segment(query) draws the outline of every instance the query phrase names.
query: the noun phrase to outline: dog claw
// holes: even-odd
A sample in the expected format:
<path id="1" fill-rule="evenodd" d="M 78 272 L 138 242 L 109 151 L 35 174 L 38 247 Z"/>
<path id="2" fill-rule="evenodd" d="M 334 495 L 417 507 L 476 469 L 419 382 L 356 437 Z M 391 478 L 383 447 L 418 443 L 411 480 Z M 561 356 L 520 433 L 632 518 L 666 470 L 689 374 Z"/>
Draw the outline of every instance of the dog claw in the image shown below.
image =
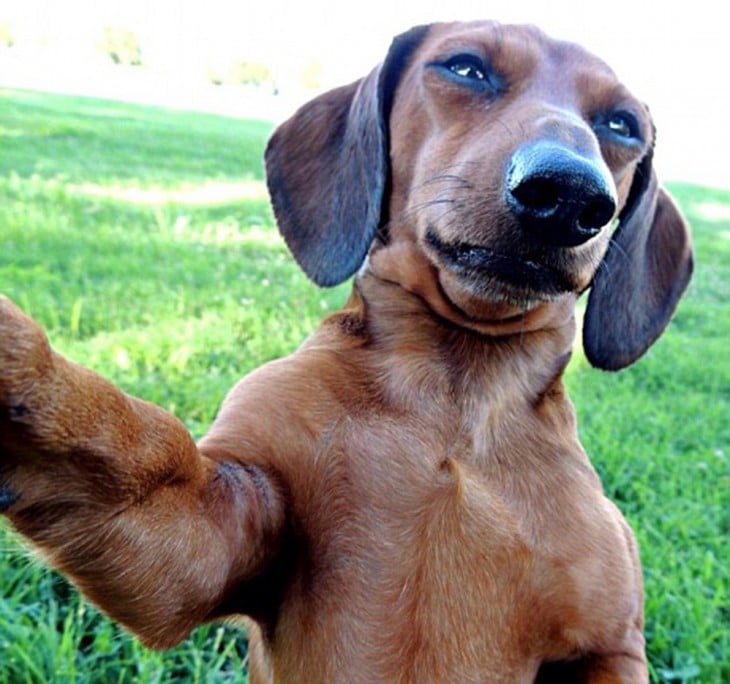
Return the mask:
<path id="1" fill-rule="evenodd" d="M 8 407 L 8 414 L 11 420 L 16 420 L 21 418 L 25 416 L 30 413 L 30 409 L 22 403 L 17 405 Z"/>
<path id="2" fill-rule="evenodd" d="M 11 506 L 20 499 L 20 494 L 9 489 L 5 487 L 0 486 L 0 513 L 4 512 Z"/>

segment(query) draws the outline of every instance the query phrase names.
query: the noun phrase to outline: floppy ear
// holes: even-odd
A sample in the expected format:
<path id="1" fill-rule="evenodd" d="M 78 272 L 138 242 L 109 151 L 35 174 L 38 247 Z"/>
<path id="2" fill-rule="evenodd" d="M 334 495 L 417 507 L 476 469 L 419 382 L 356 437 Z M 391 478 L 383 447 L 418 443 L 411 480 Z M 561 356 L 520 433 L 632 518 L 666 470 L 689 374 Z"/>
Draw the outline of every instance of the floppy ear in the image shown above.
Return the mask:
<path id="1" fill-rule="evenodd" d="M 618 370 L 631 364 L 644 354 L 666 327 L 690 279 L 693 265 L 689 231 L 686 223 L 672 199 L 658 184 L 652 165 L 651 150 L 637 168 L 627 202 L 619 218 L 619 225 L 613 236 L 607 252 L 593 280 L 584 321 L 583 340 L 586 356 L 593 366 L 606 370 Z"/>
<path id="2" fill-rule="evenodd" d="M 308 276 L 319 285 L 335 285 L 345 280 L 357 270 L 362 263 L 378 228 L 386 220 L 384 199 L 389 183 L 389 152 L 388 121 L 394 91 L 406 62 L 429 28 L 421 25 L 395 39 L 383 64 L 366 77 L 352 84 L 328 92 L 304 105 L 275 131 L 268 144 L 265 155 L 268 187 L 279 228 L 295 258 Z"/>

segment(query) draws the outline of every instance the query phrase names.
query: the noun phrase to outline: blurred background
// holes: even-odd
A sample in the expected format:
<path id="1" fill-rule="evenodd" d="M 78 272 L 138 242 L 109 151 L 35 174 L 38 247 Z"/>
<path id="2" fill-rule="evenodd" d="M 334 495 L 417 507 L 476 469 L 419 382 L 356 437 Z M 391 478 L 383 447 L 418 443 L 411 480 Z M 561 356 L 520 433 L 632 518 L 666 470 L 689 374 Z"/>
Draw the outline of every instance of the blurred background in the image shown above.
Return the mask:
<path id="1" fill-rule="evenodd" d="M 536 23 L 553 35 L 579 42 L 606 60 L 652 110 L 659 130 L 658 169 L 665 180 L 679 180 L 729 188 L 730 174 L 725 170 L 730 152 L 728 67 L 730 63 L 730 46 L 720 4 L 711 0 L 696 0 L 690 5 L 654 1 L 494 0 L 488 3 L 469 0 L 410 0 L 386 3 L 350 3 L 339 0 L 127 0 L 123 2 L 108 0 L 3 0 L 0 4 L 0 86 L 82 94 L 267 119 L 277 122 L 313 92 L 355 79 L 370 70 L 383 57 L 392 36 L 418 23 L 450 19 L 495 18 L 503 21 Z"/>

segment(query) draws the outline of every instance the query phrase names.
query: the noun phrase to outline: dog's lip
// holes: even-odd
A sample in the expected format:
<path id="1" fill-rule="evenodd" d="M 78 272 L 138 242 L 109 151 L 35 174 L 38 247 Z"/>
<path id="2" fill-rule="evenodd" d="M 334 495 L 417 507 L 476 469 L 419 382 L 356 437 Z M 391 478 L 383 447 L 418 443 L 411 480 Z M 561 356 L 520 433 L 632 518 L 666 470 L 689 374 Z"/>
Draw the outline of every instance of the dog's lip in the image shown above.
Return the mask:
<path id="1" fill-rule="evenodd" d="M 497 251 L 488 247 L 466 243 L 447 243 L 441 240 L 433 228 L 428 228 L 426 235 L 426 241 L 444 265 L 457 275 L 473 279 L 496 280 L 523 293 L 528 291 L 536 295 L 555 296 L 573 291 L 575 286 L 565 274 L 546 264 L 532 259 Z"/>

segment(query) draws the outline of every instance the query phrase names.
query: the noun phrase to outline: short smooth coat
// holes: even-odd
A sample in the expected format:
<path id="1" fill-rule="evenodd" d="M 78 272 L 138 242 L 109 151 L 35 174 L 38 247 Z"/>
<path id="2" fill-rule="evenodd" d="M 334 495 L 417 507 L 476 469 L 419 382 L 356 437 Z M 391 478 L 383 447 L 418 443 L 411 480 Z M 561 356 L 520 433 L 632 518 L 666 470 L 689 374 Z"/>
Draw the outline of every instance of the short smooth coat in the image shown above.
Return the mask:
<path id="1" fill-rule="evenodd" d="M 575 415 L 561 378 L 574 346 L 576 297 L 590 288 L 582 336 L 588 359 L 599 368 L 618 370 L 639 358 L 664 330 L 690 277 L 692 262 L 688 228 L 651 168 L 655 132 L 646 107 L 632 95 L 605 64 L 576 45 L 552 40 L 533 27 L 479 23 L 420 26 L 397 38 L 382 65 L 356 83 L 326 93 L 304 106 L 274 133 L 266 153 L 269 186 L 280 229 L 299 264 L 317 283 L 334 284 L 356 273 L 351 296 L 293 355 L 258 368 L 231 390 L 208 434 L 197 445 L 179 421 L 159 408 L 122 393 L 105 380 L 52 351 L 41 329 L 7 299 L 0 300 L 0 504 L 8 519 L 95 603 L 152 647 L 170 647 L 203 621 L 244 614 L 251 622 L 251 682 L 647 682 L 641 571 L 634 536 L 616 506 L 608 500 L 578 438 Z M 557 150 L 599 184 L 612 213 L 605 225 L 565 226 L 545 220 L 547 202 L 524 167 L 542 149 Z M 560 170 L 559 212 L 587 201 L 585 182 L 575 183 Z M 597 214 L 580 210 L 583 223 Z"/>

